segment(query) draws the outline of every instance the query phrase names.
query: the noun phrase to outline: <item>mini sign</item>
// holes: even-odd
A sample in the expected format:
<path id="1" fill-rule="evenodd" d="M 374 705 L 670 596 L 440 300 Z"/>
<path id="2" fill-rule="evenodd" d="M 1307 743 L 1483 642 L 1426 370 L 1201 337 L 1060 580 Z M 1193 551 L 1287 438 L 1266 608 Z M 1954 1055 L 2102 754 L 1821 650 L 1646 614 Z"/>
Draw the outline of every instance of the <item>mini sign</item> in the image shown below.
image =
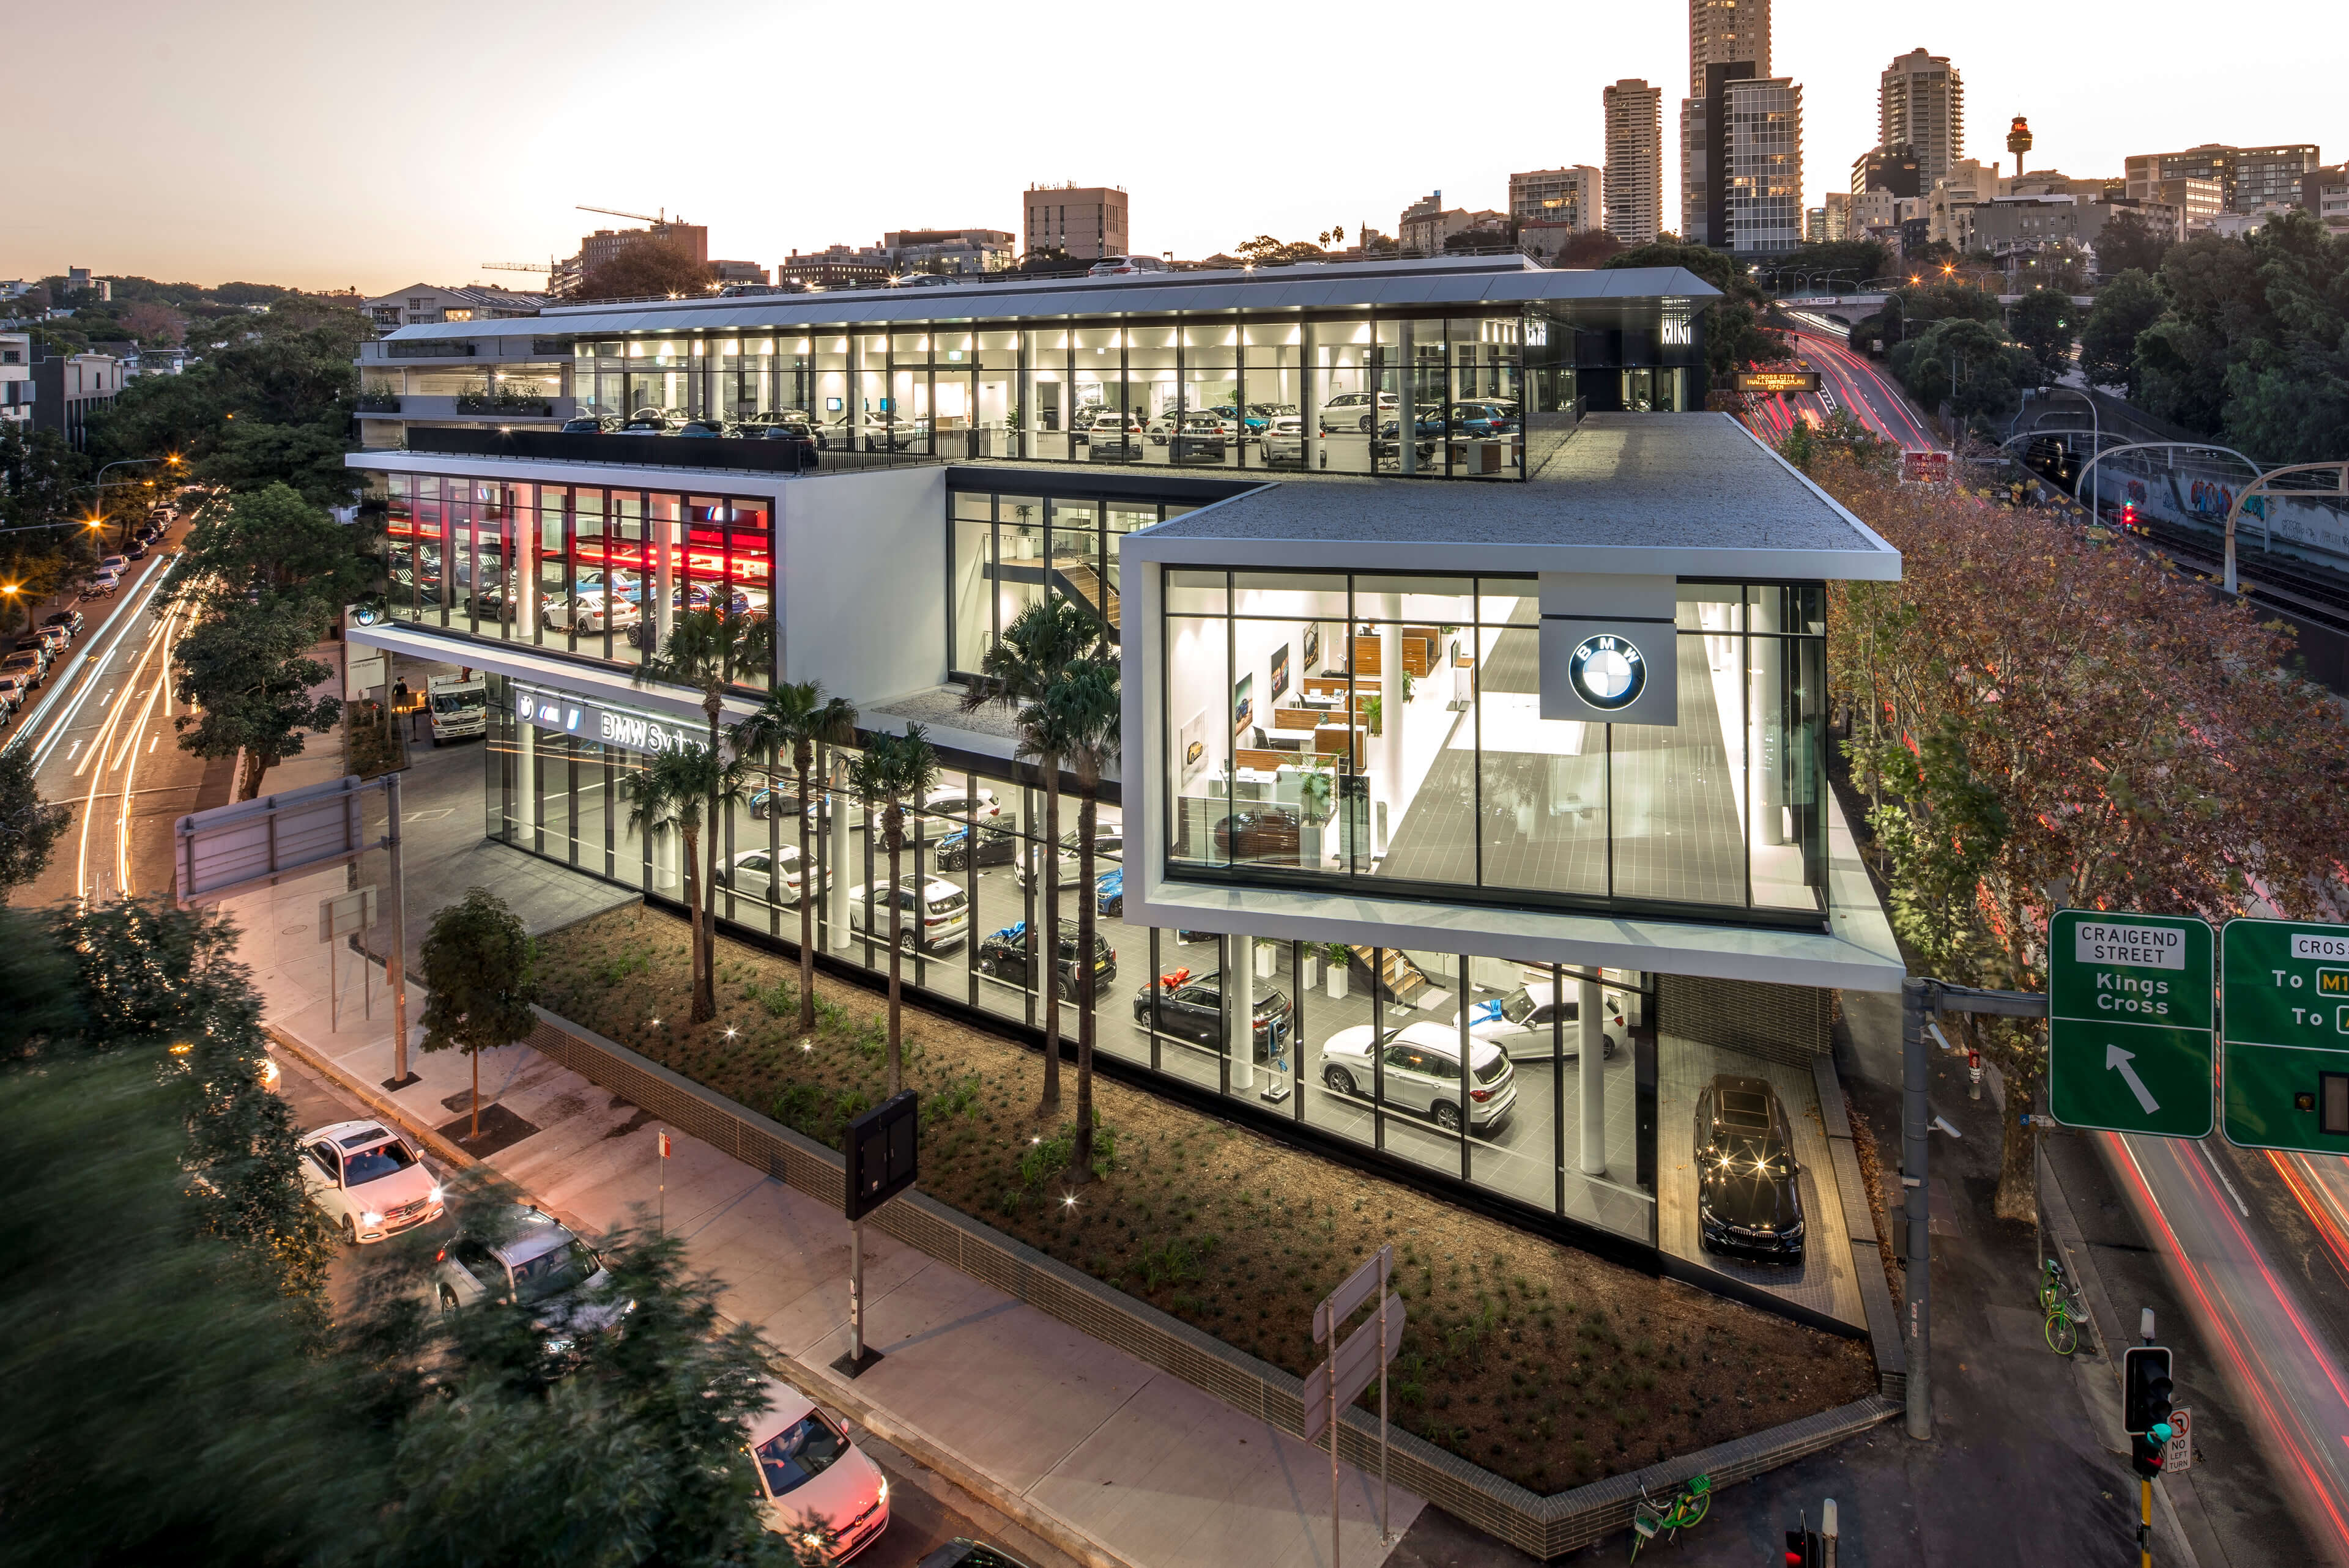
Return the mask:
<path id="1" fill-rule="evenodd" d="M 2229 922 L 2222 934 L 2224 1074 L 2223 1122 L 2228 1138 L 2237 1145 L 2313 1153 L 2349 1153 L 2349 925 L 2240 919 Z"/>
<path id="2" fill-rule="evenodd" d="M 2206 1136 L 2213 1126 L 2214 1044 L 2213 991 L 2214 944 L 2209 926 L 2199 918 L 2070 910 L 2056 913 L 2050 927 L 2050 1106 L 2057 1121 L 2071 1127 L 2193 1138 Z"/>

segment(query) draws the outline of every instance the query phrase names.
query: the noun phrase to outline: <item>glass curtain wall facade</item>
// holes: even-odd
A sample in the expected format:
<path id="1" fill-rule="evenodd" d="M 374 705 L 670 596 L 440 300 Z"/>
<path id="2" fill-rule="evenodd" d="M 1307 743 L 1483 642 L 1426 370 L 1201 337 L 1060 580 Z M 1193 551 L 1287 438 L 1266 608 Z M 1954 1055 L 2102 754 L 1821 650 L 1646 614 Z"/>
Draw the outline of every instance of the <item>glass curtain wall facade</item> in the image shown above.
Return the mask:
<path id="1" fill-rule="evenodd" d="M 987 649 L 1020 611 L 1050 595 L 1076 603 L 1097 618 L 1112 647 L 1123 640 L 1119 546 L 1123 535 L 1194 509 L 1186 504 L 1111 497 L 1061 497 L 957 490 L 951 495 L 949 597 L 947 617 L 950 678 L 966 679 L 978 673 Z"/>
<path id="2" fill-rule="evenodd" d="M 1542 317 L 1482 315 L 1418 319 L 1375 316 L 1366 310 L 1353 319 L 1148 323 L 1119 319 L 1012 329 L 919 324 L 700 336 L 582 339 L 575 345 L 572 383 L 580 413 L 716 419 L 745 427 L 807 418 L 828 450 L 902 451 L 952 459 L 988 458 L 1204 469 L 1404 473 L 1428 477 L 1524 478 L 1526 418 L 1572 406 L 1574 370 L 1553 366 L 1530 389 L 1526 383 L 1526 339 L 1573 341 Z M 1411 439 L 1402 438 L 1406 399 L 1413 411 Z"/>
<path id="3" fill-rule="evenodd" d="M 641 665 L 665 636 L 680 609 L 712 610 L 772 624 L 773 556 L 770 499 L 587 485 L 518 484 L 466 477 L 380 473 L 370 476 L 370 498 L 385 511 L 385 607 L 389 617 L 628 665 Z M 762 688 L 771 680 L 771 662 L 735 673 L 736 684 Z"/>
<path id="4" fill-rule="evenodd" d="M 1679 723 L 1672 727 L 1546 720 L 1540 717 L 1539 606 L 1535 579 L 1165 569 L 1163 637 L 1166 821 L 1162 823 L 1171 875 L 1473 902 L 1817 927 L 1826 910 L 1824 590 L 1817 584 L 1681 583 L 1675 609 Z"/>
<path id="5" fill-rule="evenodd" d="M 1605 1059 L 1605 1175 L 1581 1172 L 1574 972 L 1434 951 L 1336 947 L 1129 925 L 1123 916 L 1123 809 L 1114 798 L 1100 803 L 1094 886 L 1081 890 L 1073 791 L 1064 800 L 1056 872 L 1063 944 L 1048 954 L 1041 791 L 1008 765 L 954 757 L 940 778 L 939 810 L 910 810 L 903 866 L 938 935 L 906 958 L 904 980 L 917 992 L 1027 1026 L 1042 1025 L 1045 984 L 1059 987 L 1063 1039 L 1076 1034 L 1075 899 L 1094 898 L 1101 940 L 1095 965 L 1097 1049 L 1139 1074 L 1154 1074 L 1435 1177 L 1464 1182 L 1533 1212 L 1565 1217 L 1647 1244 L 1654 1241 L 1655 1090 L 1651 986 L 1644 975 L 1606 972 L 1610 1049 Z M 485 763 L 488 836 L 583 872 L 669 899 L 681 897 L 680 847 L 672 835 L 649 841 L 629 827 L 626 782 L 661 745 L 693 744 L 691 727 L 646 713 L 569 729 L 562 695 L 492 676 Z M 820 950 L 879 975 L 887 969 L 886 859 L 846 782 L 854 748 L 836 749 L 812 788 L 820 804 L 802 819 L 786 758 L 754 758 L 770 779 L 717 823 L 719 917 L 751 933 L 795 943 L 801 887 L 816 887 Z M 1476 1081 L 1442 1074 L 1445 1053 L 1437 1041 L 1465 1041 Z M 1493 1119 L 1471 1094 L 1506 1078 L 1506 1113 Z"/>

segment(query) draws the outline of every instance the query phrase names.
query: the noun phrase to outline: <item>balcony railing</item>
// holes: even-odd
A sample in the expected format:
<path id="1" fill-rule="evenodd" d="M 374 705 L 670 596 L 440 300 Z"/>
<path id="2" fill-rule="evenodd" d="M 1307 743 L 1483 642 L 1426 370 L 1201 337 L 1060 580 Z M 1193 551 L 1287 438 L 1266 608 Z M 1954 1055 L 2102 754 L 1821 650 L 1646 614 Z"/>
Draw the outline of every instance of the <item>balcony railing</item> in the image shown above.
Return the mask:
<path id="1" fill-rule="evenodd" d="M 455 411 L 460 414 L 500 414 L 519 417 L 551 418 L 554 411 L 552 400 L 543 397 L 494 393 L 491 394 L 460 394 L 455 397 Z"/>
<path id="2" fill-rule="evenodd" d="M 401 412 L 402 399 L 398 394 L 367 393 L 359 396 L 356 404 L 357 411 L 362 414 L 396 414 Z"/>

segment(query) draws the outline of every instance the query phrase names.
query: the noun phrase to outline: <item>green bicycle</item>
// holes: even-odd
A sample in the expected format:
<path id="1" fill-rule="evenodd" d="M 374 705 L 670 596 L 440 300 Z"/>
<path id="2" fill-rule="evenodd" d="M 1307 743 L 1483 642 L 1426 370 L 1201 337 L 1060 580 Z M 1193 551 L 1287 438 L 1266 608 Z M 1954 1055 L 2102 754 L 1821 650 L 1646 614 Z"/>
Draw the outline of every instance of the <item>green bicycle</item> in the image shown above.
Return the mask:
<path id="1" fill-rule="evenodd" d="M 1711 1489 L 1709 1476 L 1700 1473 L 1691 1478 L 1673 1497 L 1661 1502 L 1640 1486 L 1639 1498 L 1633 1506 L 1631 1561 L 1635 1563 L 1641 1546 L 1663 1532 L 1675 1536 L 1680 1530 L 1694 1526 L 1704 1518 L 1710 1507 Z"/>
<path id="2" fill-rule="evenodd" d="M 2044 1336 L 2049 1347 L 2058 1355 L 2069 1357 L 2078 1348 L 2079 1326 L 2084 1318 L 2074 1295 L 2071 1284 L 2059 1260 L 2049 1258 L 2043 1267 L 2038 1299 L 2045 1315 Z"/>

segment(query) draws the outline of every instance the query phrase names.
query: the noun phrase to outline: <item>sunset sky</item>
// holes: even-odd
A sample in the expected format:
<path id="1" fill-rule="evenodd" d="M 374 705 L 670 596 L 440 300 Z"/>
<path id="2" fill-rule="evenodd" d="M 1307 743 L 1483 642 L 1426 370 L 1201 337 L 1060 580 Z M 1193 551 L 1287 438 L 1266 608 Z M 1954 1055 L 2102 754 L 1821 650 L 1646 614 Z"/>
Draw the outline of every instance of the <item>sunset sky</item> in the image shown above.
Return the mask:
<path id="1" fill-rule="evenodd" d="M 1195 257 L 1266 232 L 1288 239 L 1366 221 L 1389 232 L 1408 201 L 1440 187 L 1447 205 L 1504 206 L 1509 170 L 1604 160 L 1599 91 L 1619 77 L 1663 86 L 1669 147 L 1687 80 L 1686 5 L 1674 0 L 1574 6 L 1493 0 L 1475 5 L 860 5 L 417 4 L 384 7 L 117 0 L 88 67 L 12 72 L 16 142 L 0 242 L 0 278 L 90 269 L 209 284 L 233 279 L 379 292 L 418 282 L 536 284 L 481 266 L 571 253 L 586 230 L 626 223 L 574 211 L 577 202 L 677 215 L 710 226 L 711 254 L 771 265 L 788 251 L 875 242 L 887 228 L 981 226 L 1017 231 L 1022 186 L 1050 179 L 1127 186 L 1137 247 Z M 2349 156 L 2344 31 L 2335 6 L 2257 0 L 2224 8 L 2096 0 L 2059 8 L 1946 7 L 1883 22 L 1867 6 L 1776 0 L 1773 67 L 1804 85 L 1806 201 L 1847 186 L 1851 160 L 1875 143 L 1877 75 L 1917 45 L 1951 57 L 1966 78 L 1969 155 L 2001 159 L 2006 118 L 2027 112 L 2038 139 L 2031 167 L 2117 176 L 2126 154 L 2220 142 L 2317 141 L 2328 161 Z M 1678 161 L 1667 153 L 1668 224 L 1677 213 Z"/>

